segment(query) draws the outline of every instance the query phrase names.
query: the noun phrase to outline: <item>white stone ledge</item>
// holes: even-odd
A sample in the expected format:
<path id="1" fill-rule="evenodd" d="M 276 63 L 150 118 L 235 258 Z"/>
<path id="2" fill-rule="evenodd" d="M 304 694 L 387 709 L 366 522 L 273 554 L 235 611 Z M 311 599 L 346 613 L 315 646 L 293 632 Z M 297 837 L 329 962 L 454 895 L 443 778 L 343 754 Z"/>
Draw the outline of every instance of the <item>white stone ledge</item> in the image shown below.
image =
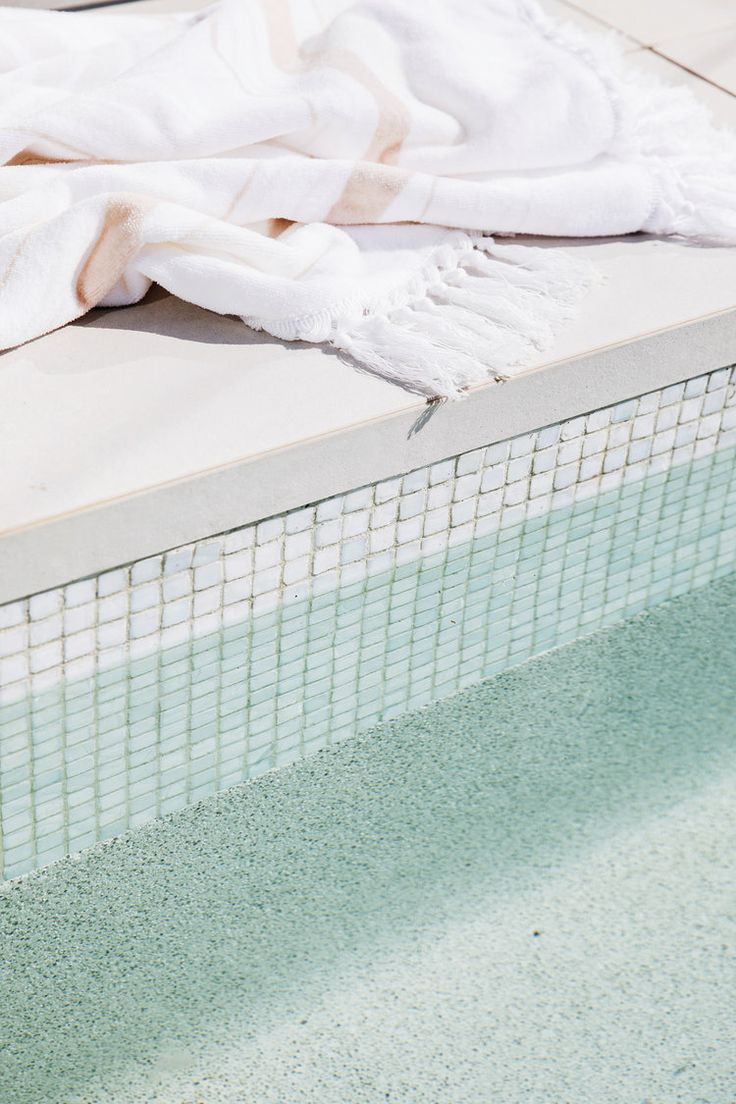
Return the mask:
<path id="1" fill-rule="evenodd" d="M 14 529 L 0 535 L 0 602 L 4 602 L 311 502 L 499 440 L 721 367 L 736 358 L 736 309 L 612 347 L 554 363 L 497 387 L 478 388 L 463 402 L 428 408 L 397 393 L 397 410 L 281 447 L 246 456 L 239 460 Z"/>

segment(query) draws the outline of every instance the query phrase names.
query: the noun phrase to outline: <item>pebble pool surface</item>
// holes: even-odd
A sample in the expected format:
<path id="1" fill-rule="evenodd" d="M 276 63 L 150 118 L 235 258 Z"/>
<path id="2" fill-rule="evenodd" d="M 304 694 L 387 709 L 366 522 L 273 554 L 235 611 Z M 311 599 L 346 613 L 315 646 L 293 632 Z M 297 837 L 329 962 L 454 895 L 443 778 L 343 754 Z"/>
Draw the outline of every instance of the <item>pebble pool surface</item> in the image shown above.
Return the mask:
<path id="1" fill-rule="evenodd" d="M 4 1104 L 669 1104 L 734 1104 L 736 1083 L 736 575 L 543 656 L 448 699 L 0 888 L 0 1101 Z"/>

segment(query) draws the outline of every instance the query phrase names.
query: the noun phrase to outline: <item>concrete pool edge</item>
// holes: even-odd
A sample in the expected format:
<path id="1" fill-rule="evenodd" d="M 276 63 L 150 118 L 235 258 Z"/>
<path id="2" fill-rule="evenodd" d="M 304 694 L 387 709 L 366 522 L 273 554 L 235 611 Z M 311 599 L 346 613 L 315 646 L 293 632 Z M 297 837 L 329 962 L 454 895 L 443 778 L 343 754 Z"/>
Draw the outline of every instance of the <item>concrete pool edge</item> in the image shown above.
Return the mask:
<path id="1" fill-rule="evenodd" d="M 728 310 L 634 340 L 559 361 L 514 377 L 503 384 L 475 388 L 463 402 L 431 406 L 413 400 L 408 408 L 281 448 L 99 504 L 95 507 L 48 518 L 27 527 L 0 532 L 0 605 L 5 603 L 293 509 L 567 419 L 699 376 L 733 363 L 736 346 L 736 310 Z"/>

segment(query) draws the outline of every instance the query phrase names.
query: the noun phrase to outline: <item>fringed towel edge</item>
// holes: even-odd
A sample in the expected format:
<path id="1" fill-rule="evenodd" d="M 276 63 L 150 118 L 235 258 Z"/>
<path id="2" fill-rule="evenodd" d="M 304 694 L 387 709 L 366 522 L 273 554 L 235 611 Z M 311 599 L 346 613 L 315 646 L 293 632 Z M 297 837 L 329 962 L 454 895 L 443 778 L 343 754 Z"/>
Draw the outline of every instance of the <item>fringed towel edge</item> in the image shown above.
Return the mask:
<path id="1" fill-rule="evenodd" d="M 453 243 L 439 246 L 423 269 L 408 284 L 393 291 L 387 298 L 356 310 L 353 304 L 306 318 L 278 323 L 245 317 L 246 324 L 283 339 L 324 342 L 345 353 L 370 372 L 429 399 L 458 399 L 474 384 L 509 378 L 515 367 L 528 363 L 533 354 L 549 347 L 560 324 L 573 317 L 584 293 L 598 278 L 594 266 L 558 249 L 502 242 L 483 234 L 459 233 Z"/>

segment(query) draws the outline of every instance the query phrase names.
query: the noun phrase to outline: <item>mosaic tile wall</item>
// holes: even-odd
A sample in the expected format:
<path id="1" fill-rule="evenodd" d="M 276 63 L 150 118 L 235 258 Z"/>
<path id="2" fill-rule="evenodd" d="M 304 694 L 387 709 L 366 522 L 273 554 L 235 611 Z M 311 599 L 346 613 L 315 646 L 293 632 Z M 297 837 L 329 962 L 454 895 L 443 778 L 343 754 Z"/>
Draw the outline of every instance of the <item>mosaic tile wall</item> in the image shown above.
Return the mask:
<path id="1" fill-rule="evenodd" d="M 736 369 L 724 369 L 664 390 L 458 457 L 0 608 L 0 870 L 12 877 L 360 731 L 384 718 L 409 710 L 736 569 Z"/>

